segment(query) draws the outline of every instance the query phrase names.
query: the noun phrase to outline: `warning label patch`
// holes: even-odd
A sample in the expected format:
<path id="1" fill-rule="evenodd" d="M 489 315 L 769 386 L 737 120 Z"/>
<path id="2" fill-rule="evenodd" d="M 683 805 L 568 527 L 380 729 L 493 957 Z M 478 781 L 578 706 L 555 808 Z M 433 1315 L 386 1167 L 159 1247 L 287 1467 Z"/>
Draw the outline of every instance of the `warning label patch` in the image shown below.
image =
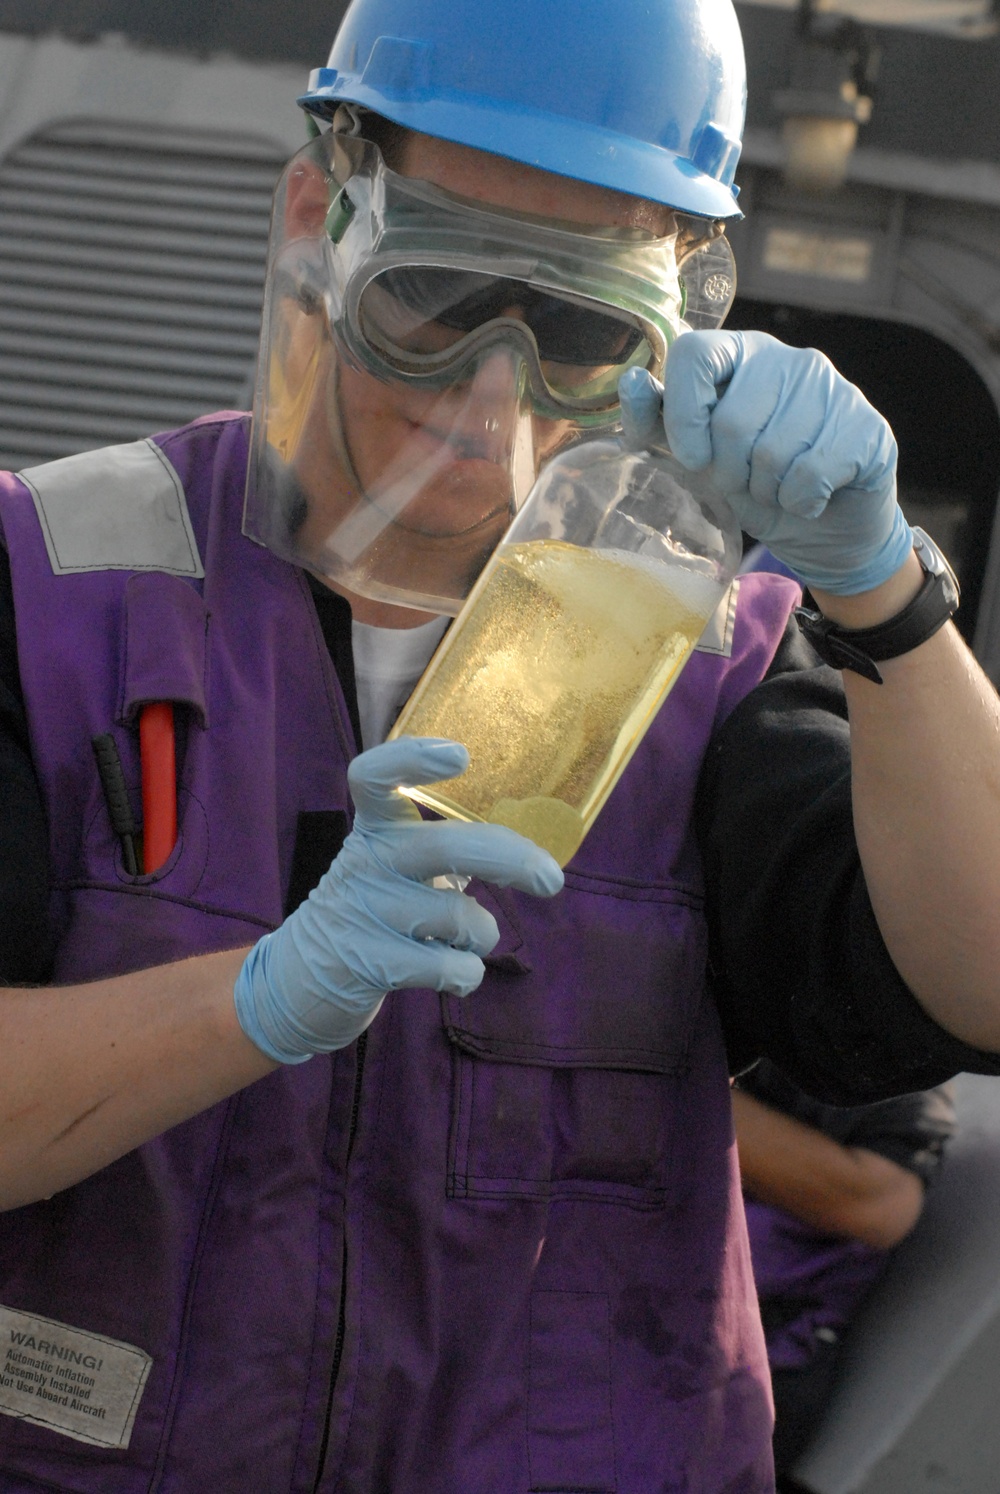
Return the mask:
<path id="1" fill-rule="evenodd" d="M 44 1318 L 0 1306 L 0 1412 L 37 1424 L 84 1442 L 117 1448 L 127 1448 L 137 1409 L 152 1363 L 150 1356 L 133 1346 Z"/>

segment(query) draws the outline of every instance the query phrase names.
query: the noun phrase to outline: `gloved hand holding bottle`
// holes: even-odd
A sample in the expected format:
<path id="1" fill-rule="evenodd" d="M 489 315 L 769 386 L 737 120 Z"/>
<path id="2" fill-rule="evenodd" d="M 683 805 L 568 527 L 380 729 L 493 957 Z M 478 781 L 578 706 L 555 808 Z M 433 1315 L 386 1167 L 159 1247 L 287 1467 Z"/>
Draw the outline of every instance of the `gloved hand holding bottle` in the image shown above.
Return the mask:
<path id="1" fill-rule="evenodd" d="M 261 939 L 248 955 L 235 984 L 236 1011 L 243 1030 L 268 1057 L 289 1064 L 348 1045 L 371 1023 L 388 991 L 418 986 L 465 996 L 480 984 L 484 973 L 483 959 L 500 936 L 494 917 L 465 892 L 428 885 L 437 876 L 475 877 L 542 896 L 554 895 L 563 885 L 562 871 L 548 853 L 509 829 L 497 825 L 423 821 L 413 803 L 397 791 L 400 784 L 432 782 L 456 776 L 468 766 L 467 750 L 458 743 L 432 738 L 403 737 L 364 752 L 350 766 L 348 780 L 357 811 L 354 826 L 333 864 L 309 897 L 277 930 Z"/>
<path id="2" fill-rule="evenodd" d="M 671 346 L 663 387 L 642 369 L 631 370 L 621 381 L 620 390 L 626 443 L 634 447 L 666 442 L 677 460 L 690 471 L 706 471 L 714 488 L 728 499 L 743 529 L 764 544 L 810 588 L 847 596 L 874 589 L 901 568 L 912 546 L 911 532 L 895 497 L 896 444 L 886 421 L 817 350 L 789 347 L 767 334 L 756 332 L 688 332 Z"/>

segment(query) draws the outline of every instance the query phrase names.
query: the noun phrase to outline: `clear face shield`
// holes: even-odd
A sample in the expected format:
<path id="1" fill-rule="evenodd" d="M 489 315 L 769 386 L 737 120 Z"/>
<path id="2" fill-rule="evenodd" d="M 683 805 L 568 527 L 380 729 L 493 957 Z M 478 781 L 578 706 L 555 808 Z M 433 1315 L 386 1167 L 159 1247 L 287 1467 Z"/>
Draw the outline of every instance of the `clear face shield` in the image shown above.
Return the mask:
<path id="1" fill-rule="evenodd" d="M 624 370 L 639 365 L 659 376 L 686 307 L 677 269 L 676 235 L 658 239 L 641 230 L 575 228 L 486 207 L 389 171 L 375 145 L 329 131 L 300 151 L 286 169 L 276 193 L 243 531 L 280 556 L 360 596 L 454 616 L 546 461 L 573 441 L 619 430 L 618 381 Z M 701 273 L 700 301 L 709 306 L 726 276 Z"/>

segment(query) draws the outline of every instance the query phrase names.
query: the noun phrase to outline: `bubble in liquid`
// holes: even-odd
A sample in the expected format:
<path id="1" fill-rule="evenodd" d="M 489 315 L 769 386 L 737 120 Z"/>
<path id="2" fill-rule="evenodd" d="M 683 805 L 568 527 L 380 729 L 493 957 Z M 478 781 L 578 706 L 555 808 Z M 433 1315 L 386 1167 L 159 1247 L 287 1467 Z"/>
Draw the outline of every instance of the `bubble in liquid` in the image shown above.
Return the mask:
<path id="1" fill-rule="evenodd" d="M 490 821 L 510 828 L 527 837 L 549 852 L 560 866 L 565 866 L 579 847 L 585 834 L 585 824 L 582 816 L 559 799 L 535 796 L 520 800 L 501 798 L 494 804 L 488 815 Z"/>

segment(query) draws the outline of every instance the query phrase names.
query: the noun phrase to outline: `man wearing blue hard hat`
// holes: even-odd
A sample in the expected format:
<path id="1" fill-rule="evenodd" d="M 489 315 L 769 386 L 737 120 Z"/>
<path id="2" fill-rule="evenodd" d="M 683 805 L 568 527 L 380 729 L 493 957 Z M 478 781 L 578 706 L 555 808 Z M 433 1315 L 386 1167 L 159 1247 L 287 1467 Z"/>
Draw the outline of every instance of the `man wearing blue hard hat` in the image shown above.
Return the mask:
<path id="1" fill-rule="evenodd" d="M 536 1490 L 764 1494 L 773 1488 L 770 1393 L 740 1195 L 727 1077 L 765 1053 L 820 1099 L 849 1104 L 932 1085 L 960 1069 L 1000 1073 L 998 702 L 949 622 L 959 600 L 947 563 L 896 505 L 892 432 L 819 354 L 716 329 L 734 292 L 726 238 L 743 112 L 743 52 L 729 0 L 513 0 L 498 10 L 477 0 L 356 0 L 302 101 L 319 131 L 286 168 L 276 199 L 254 410 L 0 478 L 0 748 L 4 1003 L 4 1141 L 0 1162 L 0 1469 L 5 1490 L 515 1494 Z M 797 623 L 795 583 L 763 574 L 742 577 L 565 874 L 546 853 L 504 826 L 423 820 L 397 786 L 455 777 L 468 761 L 461 743 L 385 735 L 464 596 L 546 461 L 573 441 L 622 431 L 633 444 L 661 442 L 731 495 L 741 524 L 809 587 L 820 613 Z M 147 713 L 166 704 L 168 772 Z M 163 795 L 177 813 L 159 853 Z"/>

